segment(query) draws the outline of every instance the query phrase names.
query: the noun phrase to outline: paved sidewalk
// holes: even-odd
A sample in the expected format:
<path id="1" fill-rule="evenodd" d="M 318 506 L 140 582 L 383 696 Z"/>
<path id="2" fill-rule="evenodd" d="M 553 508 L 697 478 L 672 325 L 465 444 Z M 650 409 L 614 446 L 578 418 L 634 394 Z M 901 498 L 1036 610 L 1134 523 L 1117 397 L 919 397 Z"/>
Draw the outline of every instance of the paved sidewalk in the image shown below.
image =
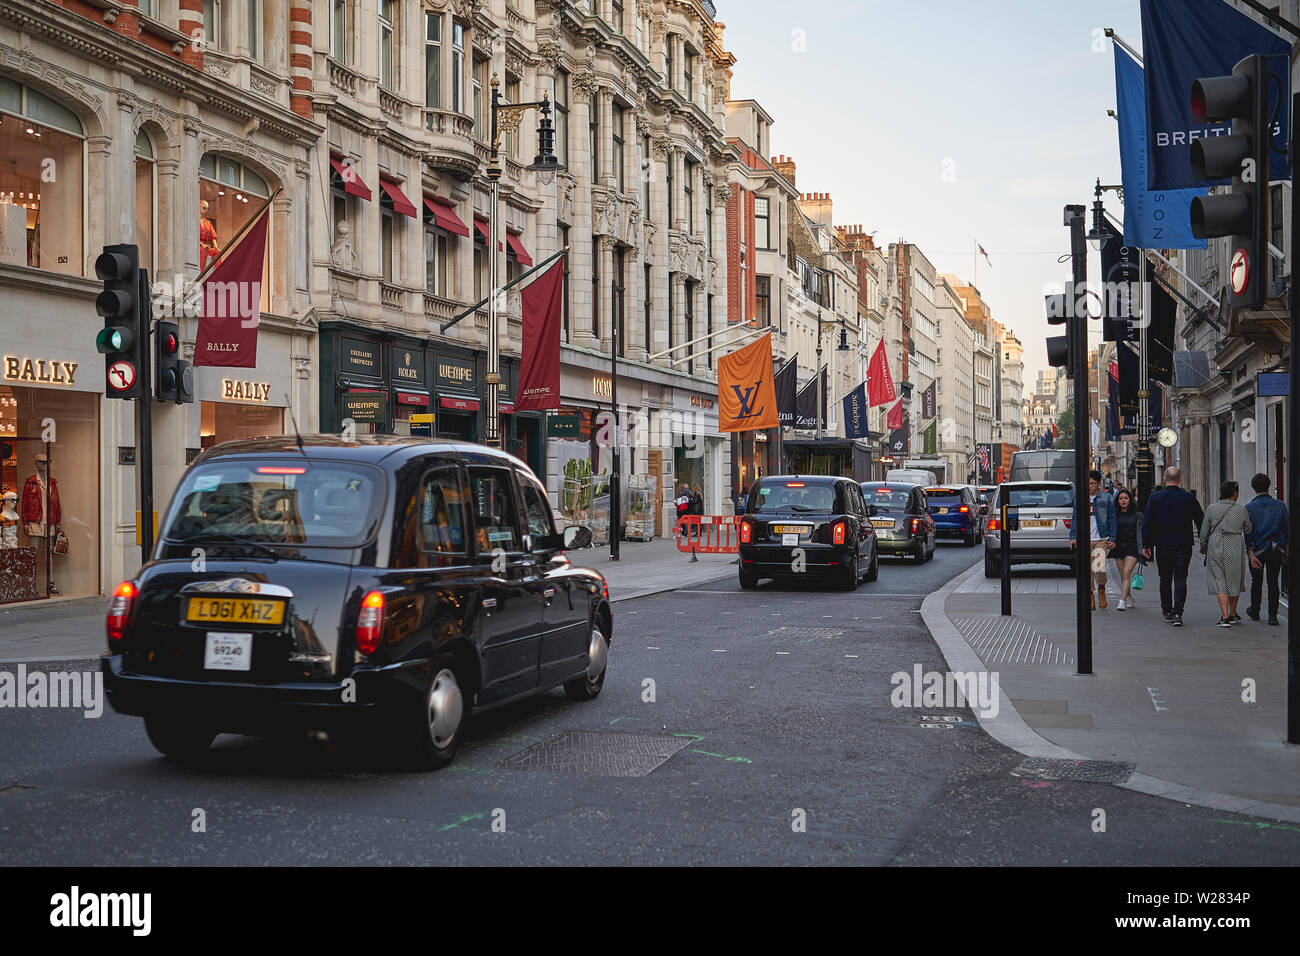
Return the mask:
<path id="1" fill-rule="evenodd" d="M 1012 582 L 1012 618 L 1001 618 L 999 581 L 985 579 L 980 564 L 928 599 L 923 613 L 954 670 L 985 669 L 997 672 L 1003 696 L 1000 714 L 980 721 L 996 738 L 1030 755 L 1128 762 L 1138 765 L 1129 786 L 1188 802 L 1300 822 L 1300 747 L 1285 744 L 1286 607 L 1279 627 L 1246 620 L 1228 629 L 1217 628 L 1218 604 L 1206 591 L 1205 570 L 1199 561 L 1192 561 L 1183 629 L 1171 627 L 1162 620 L 1155 566 L 1148 565 L 1145 590 L 1136 593 L 1137 608 L 1119 612 L 1114 577 L 1108 587 L 1109 608 L 1093 612 L 1093 676 L 1076 675 L 1074 579 L 1068 571 L 1017 570 Z M 1254 684 L 1254 700 L 1243 700 L 1248 680 Z M 1250 595 L 1245 592 L 1239 605 L 1243 617 Z"/>
<path id="2" fill-rule="evenodd" d="M 105 651 L 105 616 L 107 597 L 55 603 L 36 602 L 0 608 L 0 663 L 97 658 Z M 650 542 L 621 542 L 620 562 L 609 561 L 609 547 L 570 552 L 569 557 L 575 564 L 600 570 L 607 580 L 612 603 L 736 575 L 735 555 L 700 555 L 694 564 L 689 553 L 682 554 L 671 539 L 660 539 Z"/>

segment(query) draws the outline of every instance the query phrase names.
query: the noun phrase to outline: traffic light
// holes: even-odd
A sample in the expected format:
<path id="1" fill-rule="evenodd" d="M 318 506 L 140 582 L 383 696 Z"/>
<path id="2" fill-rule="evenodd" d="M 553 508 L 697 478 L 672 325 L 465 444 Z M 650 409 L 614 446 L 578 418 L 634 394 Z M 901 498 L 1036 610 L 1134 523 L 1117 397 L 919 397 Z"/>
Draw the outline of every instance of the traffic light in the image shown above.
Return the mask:
<path id="1" fill-rule="evenodd" d="M 146 346 L 147 332 L 143 321 L 138 250 L 134 244 L 107 245 L 95 261 L 96 274 L 104 282 L 104 290 L 96 297 L 96 310 L 104 320 L 104 327 L 96 336 L 96 349 L 105 356 L 106 398 L 137 399 L 147 394 L 146 383 L 142 382 L 143 350 Z"/>
<path id="2" fill-rule="evenodd" d="M 168 321 L 161 321 L 156 324 L 154 332 L 156 345 L 155 360 L 157 370 L 156 399 L 160 402 L 193 403 L 193 376 L 191 363 L 180 359 L 180 334 L 178 324 Z"/>
<path id="3" fill-rule="evenodd" d="M 1053 367 L 1064 367 L 1068 377 L 1073 377 L 1074 367 L 1071 329 L 1070 324 L 1073 320 L 1072 311 L 1072 298 L 1068 293 L 1045 296 L 1047 320 L 1050 325 L 1066 325 L 1066 334 L 1046 338 L 1046 346 L 1049 365 Z"/>
<path id="4" fill-rule="evenodd" d="M 1231 76 L 1196 79 L 1191 88 L 1191 105 L 1194 118 L 1200 123 L 1231 122 L 1231 134 L 1198 138 L 1191 143 L 1190 161 L 1193 173 L 1202 183 L 1231 178 L 1230 192 L 1193 198 L 1190 213 L 1192 232 L 1198 238 L 1231 237 L 1229 275 L 1230 309 L 1258 309 L 1264 306 L 1267 286 L 1268 164 L 1271 136 L 1267 58 L 1253 54 L 1237 63 Z"/>

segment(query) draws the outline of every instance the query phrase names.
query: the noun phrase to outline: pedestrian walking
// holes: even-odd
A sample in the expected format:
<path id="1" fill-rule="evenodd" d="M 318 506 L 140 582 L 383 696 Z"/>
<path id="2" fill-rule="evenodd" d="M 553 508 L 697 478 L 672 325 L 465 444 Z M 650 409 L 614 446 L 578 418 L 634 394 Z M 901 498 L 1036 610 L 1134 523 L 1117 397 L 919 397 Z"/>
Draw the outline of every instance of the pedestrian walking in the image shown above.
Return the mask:
<path id="1" fill-rule="evenodd" d="M 1089 520 L 1087 549 L 1079 549 L 1080 555 L 1086 550 L 1091 567 L 1089 600 L 1091 608 L 1107 608 L 1105 588 L 1107 582 L 1106 565 L 1109 554 L 1115 545 L 1115 502 L 1102 486 L 1102 473 L 1094 469 L 1089 475 Z M 1072 523 L 1070 529 L 1070 546 L 1073 551 L 1076 545 L 1076 529 Z"/>
<path id="2" fill-rule="evenodd" d="M 1253 477 L 1251 484 L 1256 495 L 1246 506 L 1253 527 L 1246 539 L 1247 547 L 1254 551 L 1254 559 L 1250 562 L 1251 582 L 1251 599 L 1246 615 L 1257 622 L 1260 618 L 1265 576 L 1268 583 L 1268 624 L 1277 626 L 1280 600 L 1279 585 L 1279 573 L 1284 563 L 1289 557 L 1289 519 L 1286 505 L 1269 494 L 1271 480 L 1266 474 L 1260 473 Z"/>
<path id="3" fill-rule="evenodd" d="M 1115 546 L 1111 554 L 1116 563 L 1121 582 L 1121 593 L 1117 607 L 1118 611 L 1132 609 L 1134 605 L 1131 589 L 1134 573 L 1142 554 L 1141 517 L 1132 493 L 1128 489 L 1120 487 L 1114 495 L 1116 523 Z"/>
<path id="4" fill-rule="evenodd" d="M 1246 564 L 1246 537 L 1253 529 L 1247 508 L 1239 502 L 1239 484 L 1234 481 L 1225 481 L 1220 487 L 1220 499 L 1206 509 L 1201 532 L 1201 553 L 1206 555 L 1207 585 L 1209 593 L 1217 596 L 1221 615 L 1217 627 L 1229 627 L 1242 619 L 1236 612 L 1243 584 Z M 1248 558 L 1254 563 L 1255 553 L 1251 551 Z"/>
<path id="5" fill-rule="evenodd" d="M 689 485 L 685 482 L 681 482 L 679 486 L 676 501 L 676 511 L 679 521 L 690 514 L 691 499 Z M 689 532 L 687 528 L 683 526 L 681 534 L 684 539 L 689 537 Z"/>
<path id="6" fill-rule="evenodd" d="M 698 484 L 690 488 L 690 508 L 689 513 L 702 518 L 704 514 L 704 505 L 702 492 Z M 697 537 L 706 534 L 702 522 L 695 528 L 695 533 Z"/>
<path id="7" fill-rule="evenodd" d="M 1187 591 L 1187 573 L 1190 562 L 1194 537 L 1205 516 L 1194 494 L 1181 488 L 1181 469 L 1171 465 L 1164 473 L 1164 487 L 1151 495 L 1145 506 L 1141 530 L 1144 556 L 1150 561 L 1154 552 L 1159 576 L 1162 613 L 1166 621 L 1175 626 L 1181 626 Z"/>

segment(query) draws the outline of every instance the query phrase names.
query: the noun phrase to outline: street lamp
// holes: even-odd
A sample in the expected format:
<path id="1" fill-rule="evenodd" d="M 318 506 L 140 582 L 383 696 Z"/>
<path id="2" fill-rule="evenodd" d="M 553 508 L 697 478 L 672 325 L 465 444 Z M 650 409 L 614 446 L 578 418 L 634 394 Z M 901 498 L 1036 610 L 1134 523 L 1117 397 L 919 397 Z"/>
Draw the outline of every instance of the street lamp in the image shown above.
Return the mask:
<path id="1" fill-rule="evenodd" d="M 815 414 L 817 421 L 817 427 L 816 436 L 818 440 L 823 439 L 823 431 L 822 410 L 825 400 L 823 389 L 822 364 L 821 365 L 822 350 L 821 339 L 824 326 L 841 325 L 840 343 L 835 351 L 842 352 L 852 351 L 847 342 L 847 329 L 841 316 L 830 320 L 823 320 L 820 307 L 816 319 L 818 326 L 816 345 L 817 407 Z"/>
<path id="2" fill-rule="evenodd" d="M 499 76 L 494 72 L 491 81 L 491 124 L 492 138 L 489 164 L 486 173 L 490 185 L 490 204 L 487 242 L 489 261 L 488 333 L 489 341 L 487 373 L 485 377 L 488 409 L 486 421 L 485 445 L 501 448 L 499 393 L 500 388 L 498 315 L 504 299 L 500 289 L 498 275 L 497 237 L 499 229 L 500 181 L 502 173 L 499 152 L 503 134 L 517 132 L 524 115 L 531 109 L 538 108 L 541 116 L 538 132 L 538 153 L 528 169 L 536 173 L 542 183 L 549 185 L 554 182 L 556 174 L 562 167 L 554 153 L 554 127 L 550 118 L 551 108 L 548 96 L 544 92 L 542 101 L 516 104 L 501 104 Z"/>

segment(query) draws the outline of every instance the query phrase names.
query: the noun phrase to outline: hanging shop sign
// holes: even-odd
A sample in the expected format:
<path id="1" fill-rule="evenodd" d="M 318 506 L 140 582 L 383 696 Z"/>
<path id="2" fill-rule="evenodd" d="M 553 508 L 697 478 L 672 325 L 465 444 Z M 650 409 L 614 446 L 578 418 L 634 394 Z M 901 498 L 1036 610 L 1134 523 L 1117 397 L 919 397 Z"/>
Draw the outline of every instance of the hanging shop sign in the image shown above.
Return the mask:
<path id="1" fill-rule="evenodd" d="M 579 439 L 581 435 L 582 418 L 580 414 L 565 414 L 557 415 L 553 414 L 547 416 L 547 438 Z"/>
<path id="2" fill-rule="evenodd" d="M 386 392 L 372 391 L 355 391 L 345 393 L 340 397 L 341 415 L 343 419 L 351 419 L 358 424 L 383 424 L 387 422 L 388 414 L 388 396 Z"/>

